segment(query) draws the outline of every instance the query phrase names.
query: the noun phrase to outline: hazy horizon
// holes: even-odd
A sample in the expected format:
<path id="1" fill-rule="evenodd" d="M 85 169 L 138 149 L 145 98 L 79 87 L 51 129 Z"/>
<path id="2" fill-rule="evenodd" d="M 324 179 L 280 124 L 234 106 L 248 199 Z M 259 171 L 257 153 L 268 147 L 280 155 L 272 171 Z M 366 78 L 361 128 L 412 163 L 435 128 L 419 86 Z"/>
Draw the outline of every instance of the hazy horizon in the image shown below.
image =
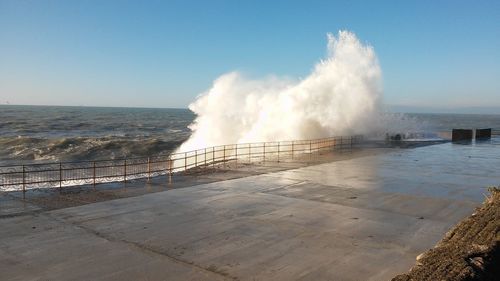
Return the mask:
<path id="1" fill-rule="evenodd" d="M 435 107 L 420 107 L 416 106 L 396 105 L 386 105 L 385 107 L 388 112 L 397 113 L 407 113 L 430 114 L 474 114 L 479 115 L 483 114 L 490 115 L 500 115 L 500 107 L 461 107 L 457 108 Z M 68 105 L 46 104 L 0 104 L 0 106 L 24 106 L 47 107 L 78 107 L 101 108 L 127 108 L 150 109 L 178 109 L 189 110 L 189 107 L 152 107 L 130 106 L 110 106 L 88 105 Z"/>

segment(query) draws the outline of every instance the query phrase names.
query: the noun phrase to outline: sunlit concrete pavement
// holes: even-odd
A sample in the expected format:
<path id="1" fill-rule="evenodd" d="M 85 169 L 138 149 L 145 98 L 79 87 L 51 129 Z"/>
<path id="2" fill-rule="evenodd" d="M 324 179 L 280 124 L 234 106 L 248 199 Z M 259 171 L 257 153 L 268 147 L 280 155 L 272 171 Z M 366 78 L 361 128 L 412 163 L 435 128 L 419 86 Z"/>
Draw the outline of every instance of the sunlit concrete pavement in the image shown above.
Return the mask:
<path id="1" fill-rule="evenodd" d="M 464 146 L 449 143 L 413 149 L 396 149 L 392 152 L 289 170 L 200 185 L 53 211 L 3 217 L 0 221 L 0 280 L 299 280 L 386 280 L 409 269 L 415 263 L 415 256 L 434 245 L 452 225 L 472 212 L 484 198 L 486 186 L 500 184 L 500 175 L 497 170 L 500 162 L 500 150 L 496 140 L 486 143 Z"/>

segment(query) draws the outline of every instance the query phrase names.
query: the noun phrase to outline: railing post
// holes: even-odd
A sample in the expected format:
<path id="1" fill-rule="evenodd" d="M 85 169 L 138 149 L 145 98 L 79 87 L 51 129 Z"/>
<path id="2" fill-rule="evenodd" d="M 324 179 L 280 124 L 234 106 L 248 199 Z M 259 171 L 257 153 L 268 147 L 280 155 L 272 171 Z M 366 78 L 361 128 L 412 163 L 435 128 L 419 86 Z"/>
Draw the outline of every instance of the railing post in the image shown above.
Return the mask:
<path id="1" fill-rule="evenodd" d="M 212 147 L 212 166 L 215 171 L 215 147 L 216 146 Z"/>
<path id="2" fill-rule="evenodd" d="M 173 183 L 172 182 L 172 180 L 173 162 L 171 158 L 171 157 L 170 155 L 167 159 L 168 181 L 169 184 Z"/>
<path id="3" fill-rule="evenodd" d="M 280 160 L 280 142 L 278 142 L 278 150 L 277 161 L 279 164 Z"/>
<path id="4" fill-rule="evenodd" d="M 342 151 L 343 147 L 343 143 L 342 136 L 340 136 L 340 148 Z"/>
<path id="5" fill-rule="evenodd" d="M 127 161 L 125 158 L 124 163 L 124 183 L 126 183 L 127 175 Z"/>
<path id="6" fill-rule="evenodd" d="M 206 169 L 207 167 L 207 151 L 205 147 L 204 152 L 204 165 Z"/>
<path id="7" fill-rule="evenodd" d="M 294 141 L 292 141 L 292 151 L 291 149 L 292 155 L 292 159 L 294 159 Z"/>
<path id="8" fill-rule="evenodd" d="M 60 161 L 59 166 L 59 190 L 61 193 L 62 187 L 62 164 Z"/>
<path id="9" fill-rule="evenodd" d="M 23 195 L 23 199 L 26 191 L 26 172 L 25 165 L 23 165 L 22 168 L 22 183 Z"/>
<path id="10" fill-rule="evenodd" d="M 95 189 L 96 183 L 96 163 L 94 160 L 93 165 L 93 185 Z"/>
<path id="11" fill-rule="evenodd" d="M 235 167 L 237 170 L 238 166 L 238 144 L 236 144 L 235 147 L 235 166 L 237 167 Z"/>
<path id="12" fill-rule="evenodd" d="M 150 181 L 151 175 L 151 166 L 150 157 L 148 157 L 147 160 L 147 168 L 148 170 L 147 175 L 148 181 Z"/>
<path id="13" fill-rule="evenodd" d="M 265 158 L 266 154 L 266 142 L 264 142 L 263 147 L 263 161 L 265 164 L 266 156 Z"/>
<path id="14" fill-rule="evenodd" d="M 251 147 L 251 143 L 249 143 L 248 146 L 248 151 L 249 149 L 248 155 L 249 163 L 251 163 L 251 158 L 252 152 Z"/>
<path id="15" fill-rule="evenodd" d="M 198 150 L 195 150 L 195 169 L 198 165 Z"/>
<path id="16" fill-rule="evenodd" d="M 226 145 L 224 145 L 223 148 L 223 166 L 225 169 L 226 165 L 225 161 L 226 157 Z"/>
<path id="17" fill-rule="evenodd" d="M 313 157 L 312 156 L 312 140 L 310 140 L 309 143 L 309 158 Z"/>
<path id="18" fill-rule="evenodd" d="M 185 152 L 184 155 L 184 168 L 185 170 L 183 171 L 187 172 L 187 152 Z"/>

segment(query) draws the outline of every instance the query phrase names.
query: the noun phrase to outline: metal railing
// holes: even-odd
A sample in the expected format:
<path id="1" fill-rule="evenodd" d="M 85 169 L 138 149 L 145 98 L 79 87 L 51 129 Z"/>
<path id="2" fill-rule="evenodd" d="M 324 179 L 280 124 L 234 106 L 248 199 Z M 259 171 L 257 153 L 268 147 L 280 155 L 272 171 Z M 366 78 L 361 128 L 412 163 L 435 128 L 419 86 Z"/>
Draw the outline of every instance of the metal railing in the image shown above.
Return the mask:
<path id="1" fill-rule="evenodd" d="M 29 189 L 52 187 L 62 188 L 66 186 L 85 185 L 95 185 L 100 183 L 119 182 L 145 178 L 149 180 L 153 177 L 164 175 L 169 176 L 170 181 L 173 174 L 183 172 L 195 172 L 199 169 L 214 169 L 223 167 L 229 162 L 242 163 L 251 163 L 257 161 L 281 161 L 286 158 L 293 158 L 300 154 L 316 154 L 337 149 L 350 148 L 362 138 L 359 136 L 351 136 L 347 137 L 336 137 L 311 140 L 247 143 L 217 146 L 180 153 L 173 153 L 168 156 L 93 161 L 48 163 L 10 166 L 0 166 L 0 190 L 19 191 L 25 192 Z"/>

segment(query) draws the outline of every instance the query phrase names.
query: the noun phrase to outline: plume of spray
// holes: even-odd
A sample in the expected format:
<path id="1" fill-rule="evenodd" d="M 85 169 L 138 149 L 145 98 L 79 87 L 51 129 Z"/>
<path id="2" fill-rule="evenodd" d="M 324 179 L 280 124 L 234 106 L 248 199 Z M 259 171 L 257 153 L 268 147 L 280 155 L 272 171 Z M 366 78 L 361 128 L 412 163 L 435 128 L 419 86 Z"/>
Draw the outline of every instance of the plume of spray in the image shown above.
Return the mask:
<path id="1" fill-rule="evenodd" d="M 271 141 L 311 139 L 333 136 L 373 133 L 386 125 L 387 118 L 381 118 L 382 81 L 382 73 L 373 47 L 361 43 L 353 33 L 339 30 L 338 37 L 328 33 L 327 57 L 317 63 L 312 71 L 305 79 L 293 80 L 271 76 L 264 79 L 254 80 L 245 78 L 239 72 L 230 72 L 217 78 L 210 89 L 198 97 L 189 107 L 198 116 L 190 126 L 192 134 L 188 140 L 181 145 L 177 152 L 189 151 L 201 148 L 225 144 Z"/>

